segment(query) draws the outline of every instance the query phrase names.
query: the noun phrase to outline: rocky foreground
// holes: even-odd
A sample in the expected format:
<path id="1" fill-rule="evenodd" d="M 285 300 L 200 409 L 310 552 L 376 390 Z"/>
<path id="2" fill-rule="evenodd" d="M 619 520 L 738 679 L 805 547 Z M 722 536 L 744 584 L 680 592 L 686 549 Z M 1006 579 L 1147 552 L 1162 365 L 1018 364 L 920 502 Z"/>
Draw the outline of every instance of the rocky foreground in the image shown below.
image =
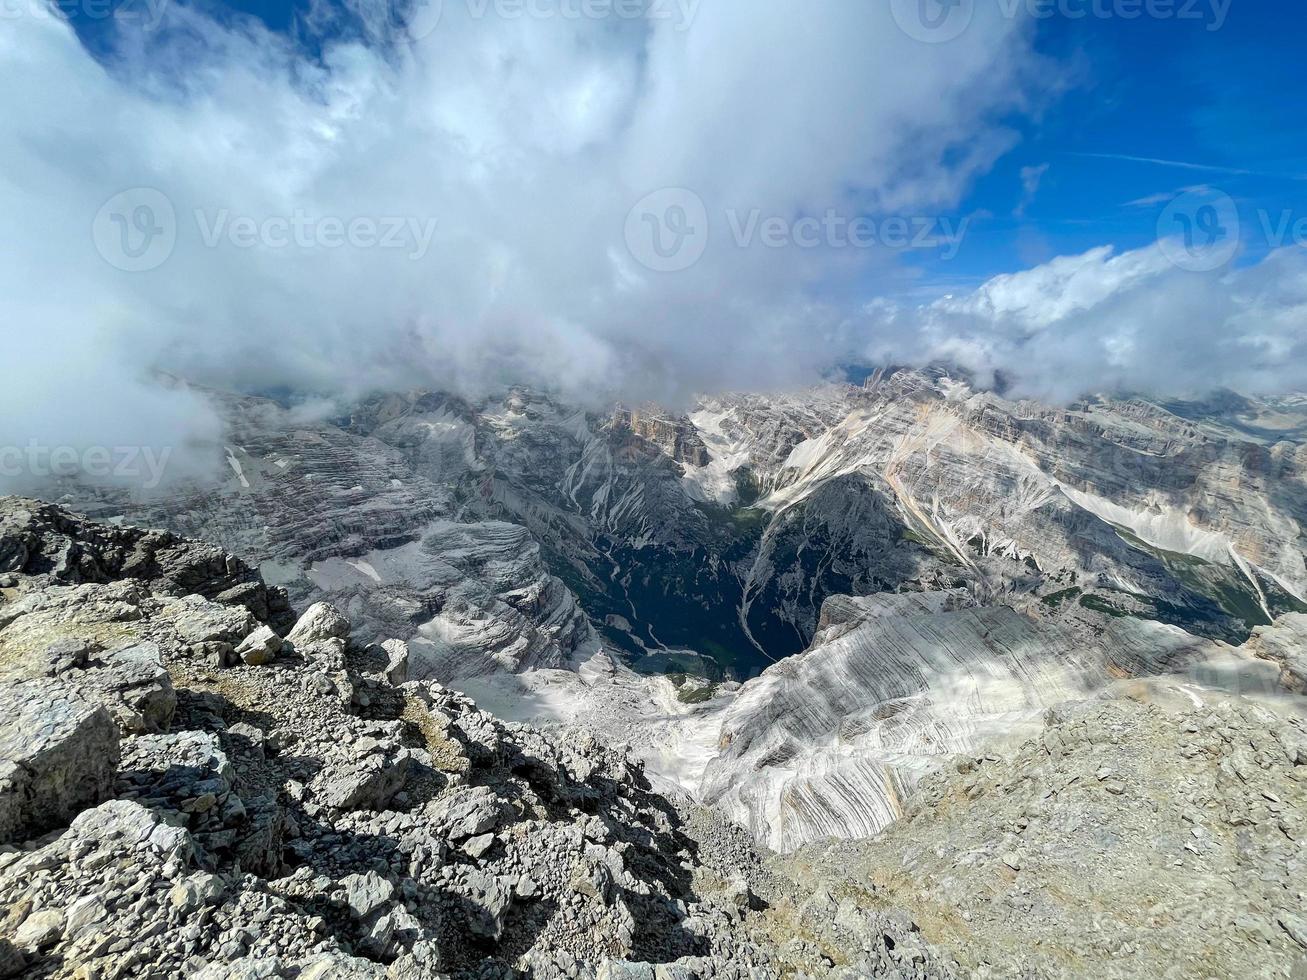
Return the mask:
<path id="1" fill-rule="evenodd" d="M 874 840 L 820 846 L 776 859 L 707 809 L 653 792 L 637 761 L 579 729 L 541 730 L 500 722 L 436 682 L 408 680 L 404 642 L 354 643 L 346 617 L 321 602 L 295 617 L 283 594 L 231 555 L 166 533 L 89 523 L 43 503 L 0 500 L 0 977 L 578 977 L 589 978 L 1067 976 L 1288 976 L 1307 968 L 1304 892 L 1307 733 L 1299 716 L 1200 691 L 1184 712 L 1127 700 L 1096 701 L 1052 713 L 1050 728 L 1011 758 L 956 759 L 953 775 L 926 781 L 907 818 Z"/>

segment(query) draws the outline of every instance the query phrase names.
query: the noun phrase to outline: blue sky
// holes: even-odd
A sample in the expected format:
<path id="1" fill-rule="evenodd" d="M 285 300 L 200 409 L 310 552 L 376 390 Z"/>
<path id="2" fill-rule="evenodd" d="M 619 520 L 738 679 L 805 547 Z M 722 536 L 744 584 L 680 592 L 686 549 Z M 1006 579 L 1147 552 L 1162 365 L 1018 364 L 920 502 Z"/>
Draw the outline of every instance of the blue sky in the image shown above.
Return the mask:
<path id="1" fill-rule="evenodd" d="M 934 274 L 975 280 L 1110 243 L 1122 250 L 1139 248 L 1156 239 L 1164 200 L 1191 186 L 1207 185 L 1230 195 L 1239 205 L 1245 249 L 1238 262 L 1259 260 L 1268 250 L 1258 210 L 1277 218 L 1283 208 L 1300 217 L 1307 212 L 1307 84 L 1302 75 L 1301 54 L 1307 35 L 1307 14 L 1295 0 L 1235 0 L 1219 30 L 1209 30 L 1215 19 L 1188 21 L 1052 18 L 1038 22 L 1037 49 L 1054 56 L 1066 71 L 1066 90 L 1038 120 L 1013 120 L 1022 135 L 1018 145 L 977 181 L 961 212 L 979 210 L 994 215 L 975 222 L 966 247 L 948 267 L 934 267 Z M 1024 207 L 1023 168 L 1044 168 L 1037 190 Z M 1175 161 L 1173 166 L 1143 160 Z"/>

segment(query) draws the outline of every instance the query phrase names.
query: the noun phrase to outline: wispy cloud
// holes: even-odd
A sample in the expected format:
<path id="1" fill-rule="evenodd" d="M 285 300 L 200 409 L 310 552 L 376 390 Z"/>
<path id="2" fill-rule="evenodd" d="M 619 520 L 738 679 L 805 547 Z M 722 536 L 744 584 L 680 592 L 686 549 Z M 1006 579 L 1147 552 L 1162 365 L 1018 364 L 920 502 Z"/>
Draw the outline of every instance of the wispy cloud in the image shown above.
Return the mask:
<path id="1" fill-rule="evenodd" d="M 1124 207 L 1130 207 L 1147 208 L 1169 203 L 1175 199 L 1179 194 L 1208 192 L 1213 189 L 1207 184 L 1199 184 L 1186 186 L 1174 191 L 1161 192 L 1125 202 Z"/>
<path id="2" fill-rule="evenodd" d="M 1020 176 L 1023 187 L 1023 197 L 1014 212 L 1014 216 L 1023 217 L 1028 207 L 1033 201 L 1044 177 L 1050 167 L 1050 163 L 1044 163 L 1039 165 L 1023 167 L 1020 172 Z"/>
<path id="3" fill-rule="evenodd" d="M 1077 152 L 1069 151 L 1067 155 L 1084 158 L 1124 161 L 1233 176 L 1247 176 L 1297 181 L 1307 181 L 1307 174 L 1297 174 L 1228 167 L 1218 165 L 1115 153 Z"/>

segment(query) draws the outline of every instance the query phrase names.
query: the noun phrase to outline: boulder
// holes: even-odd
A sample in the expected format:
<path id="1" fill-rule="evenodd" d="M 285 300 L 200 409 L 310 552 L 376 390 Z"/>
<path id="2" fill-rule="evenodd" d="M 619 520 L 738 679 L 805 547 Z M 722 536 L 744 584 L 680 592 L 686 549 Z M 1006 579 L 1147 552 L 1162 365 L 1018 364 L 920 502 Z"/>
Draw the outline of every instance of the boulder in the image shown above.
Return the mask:
<path id="1" fill-rule="evenodd" d="M 373 871 L 363 874 L 354 874 L 346 876 L 342 881 L 345 891 L 345 899 L 355 917 L 361 920 L 367 918 L 390 901 L 394 894 L 394 885 Z"/>
<path id="2" fill-rule="evenodd" d="M 400 750 L 395 756 L 388 758 L 386 754 L 374 754 L 364 756 L 333 770 L 325 770 L 315 778 L 312 785 L 315 798 L 319 803 L 338 810 L 383 809 L 404 786 L 411 772 L 413 760 L 407 752 Z"/>
<path id="3" fill-rule="evenodd" d="M 283 641 L 270 626 L 261 626 L 243 640 L 236 648 L 236 655 L 246 664 L 252 666 L 261 666 L 271 662 L 281 650 Z"/>
<path id="4" fill-rule="evenodd" d="M 350 632 L 350 622 L 333 606 L 323 601 L 313 605 L 302 615 L 288 635 L 286 639 L 296 647 L 332 639 L 348 639 Z"/>
<path id="5" fill-rule="evenodd" d="M 19 948 L 35 951 L 46 950 L 58 943 L 64 932 L 65 920 L 63 913 L 55 909 L 48 909 L 32 914 L 26 918 L 15 934 L 14 941 Z"/>
<path id="6" fill-rule="evenodd" d="M 502 804 L 492 791 L 485 787 L 476 787 L 457 791 L 452 795 L 431 803 L 427 809 L 427 815 L 432 824 L 451 840 L 456 842 L 492 832 L 499 827 L 504 818 Z"/>
<path id="7" fill-rule="evenodd" d="M 85 808 L 98 803 L 110 793 L 119 759 L 119 733 L 106 709 L 89 701 L 70 686 L 59 681 L 28 681 L 0 685 L 0 771 L 0 843 L 29 837 L 66 824 Z"/>
<path id="8" fill-rule="evenodd" d="M 380 644 L 387 657 L 387 664 L 384 674 L 387 681 L 392 685 L 397 687 L 407 682 L 408 678 L 410 651 L 406 641 L 395 639 L 389 639 Z"/>
<path id="9" fill-rule="evenodd" d="M 75 837 L 100 851 L 121 852 L 133 852 L 139 855 L 148 854 L 161 861 L 174 859 L 183 863 L 189 862 L 194 854 L 194 841 L 185 829 L 167 823 L 160 814 L 129 800 L 110 800 L 93 809 L 84 811 L 72 822 L 70 830 Z"/>
<path id="10" fill-rule="evenodd" d="M 475 935 L 497 940 L 503 932 L 504 918 L 512 902 L 512 889 L 497 877 L 475 869 L 469 873 L 456 889 L 468 906 L 468 927 Z"/>

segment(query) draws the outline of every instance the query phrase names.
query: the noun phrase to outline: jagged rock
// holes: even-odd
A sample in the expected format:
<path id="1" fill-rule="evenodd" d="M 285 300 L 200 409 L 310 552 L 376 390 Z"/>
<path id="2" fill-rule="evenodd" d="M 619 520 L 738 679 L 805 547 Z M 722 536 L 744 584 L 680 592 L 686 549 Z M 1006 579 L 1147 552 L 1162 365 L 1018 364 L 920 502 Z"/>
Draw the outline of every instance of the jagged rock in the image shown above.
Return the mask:
<path id="1" fill-rule="evenodd" d="M 457 886 L 458 893 L 468 902 L 470 909 L 468 925 L 473 934 L 491 939 L 498 939 L 502 933 L 504 917 L 512 903 L 512 892 L 498 877 L 474 869 Z"/>
<path id="2" fill-rule="evenodd" d="M 659 980 L 656 974 L 654 965 L 645 963 L 632 963 L 623 961 L 605 960 L 600 966 L 596 976 L 596 980 Z"/>
<path id="3" fill-rule="evenodd" d="M 77 682 L 107 706 L 125 733 L 161 732 L 167 729 L 176 706 L 176 695 L 159 646 L 154 643 L 141 643 L 102 654 L 98 659 L 88 662 L 86 672 L 77 678 Z"/>
<path id="4" fill-rule="evenodd" d="M 393 908 L 376 920 L 363 943 L 363 949 L 371 956 L 381 960 L 393 959 L 406 945 L 412 945 L 413 940 L 422 934 L 423 928 L 419 920 L 401 906 Z"/>
<path id="5" fill-rule="evenodd" d="M 193 853 L 193 840 L 184 829 L 167 823 L 161 816 L 133 802 L 125 800 L 110 800 L 95 808 L 83 811 L 72 823 L 70 829 L 76 838 L 106 848 L 124 848 L 137 851 L 144 850 L 168 859 L 189 861 Z"/>
<path id="6" fill-rule="evenodd" d="M 215 875 L 201 872 L 175 884 L 169 894 L 171 904 L 184 912 L 192 912 L 206 906 L 216 904 L 224 893 L 225 887 L 221 879 Z"/>
<path id="7" fill-rule="evenodd" d="M 262 626 L 245 638 L 235 649 L 236 655 L 246 664 L 252 666 L 263 666 L 273 661 L 282 647 L 283 641 L 269 626 Z"/>
<path id="8" fill-rule="evenodd" d="M 408 644 L 401 640 L 385 640 L 381 646 L 387 657 L 387 663 L 384 674 L 387 681 L 392 685 L 398 687 L 407 682 L 409 678 L 409 664 L 410 652 Z"/>
<path id="9" fill-rule="evenodd" d="M 186 596 L 166 603 L 162 613 L 170 619 L 178 638 L 182 643 L 194 645 L 213 643 L 236 644 L 255 630 L 259 621 L 242 605 L 224 605 L 223 592 L 215 602 L 198 595 Z"/>
<path id="10" fill-rule="evenodd" d="M 159 591 L 181 596 L 197 593 L 210 600 L 239 587 L 243 599 L 274 617 L 287 611 L 285 594 L 266 586 L 250 566 L 211 545 L 183 539 L 169 533 L 126 526 L 93 523 L 47 503 L 12 497 L 0 499 L 0 569 L 65 584 L 103 583 L 127 578 L 158 586 Z"/>
<path id="11" fill-rule="evenodd" d="M 347 876 L 342 881 L 345 891 L 345 899 L 355 917 L 359 919 L 366 919 L 390 901 L 394 894 L 394 886 L 375 872 L 369 872 L 365 874 Z"/>
<path id="12" fill-rule="evenodd" d="M 382 745 L 373 751 L 351 752 L 353 758 L 341 764 L 340 769 L 326 770 L 313 780 L 313 796 L 324 805 L 343 810 L 371 809 L 376 810 L 384 809 L 403 788 L 409 776 L 413 761 L 412 756 L 404 750 L 392 747 L 388 753 Z"/>
<path id="13" fill-rule="evenodd" d="M 78 812 L 103 800 L 110 792 L 119 757 L 118 732 L 107 711 L 62 681 L 46 680 L 0 685 L 0 777 L 0 844 L 68 823 Z"/>
<path id="14" fill-rule="evenodd" d="M 196 643 L 191 649 L 193 654 L 202 661 L 217 669 L 225 669 L 236 665 L 240 660 L 235 651 L 234 647 L 229 643 L 214 641 Z"/>
<path id="15" fill-rule="evenodd" d="M 1297 945 L 1307 950 L 1307 920 L 1287 912 L 1282 912 L 1277 917 L 1277 922 Z"/>
<path id="16" fill-rule="evenodd" d="M 19 948 L 31 951 L 43 951 L 55 946 L 64 933 L 65 923 L 63 914 L 57 910 L 47 910 L 29 915 L 22 923 L 14 935 L 14 942 Z"/>
<path id="17" fill-rule="evenodd" d="M 350 634 L 350 622 L 330 603 L 320 602 L 314 604 L 302 615 L 288 635 L 287 640 L 293 645 L 297 647 L 332 639 L 348 639 Z"/>
<path id="18" fill-rule="evenodd" d="M 57 641 L 45 649 L 40 656 L 46 663 L 45 673 L 49 676 L 58 676 L 71 670 L 85 667 L 95 648 L 91 644 L 81 640 L 66 638 Z"/>
<path id="19" fill-rule="evenodd" d="M 458 791 L 451 796 L 430 804 L 427 813 L 428 819 L 452 840 L 459 841 L 494 831 L 504 819 L 502 803 L 488 787 L 476 787 Z"/>

